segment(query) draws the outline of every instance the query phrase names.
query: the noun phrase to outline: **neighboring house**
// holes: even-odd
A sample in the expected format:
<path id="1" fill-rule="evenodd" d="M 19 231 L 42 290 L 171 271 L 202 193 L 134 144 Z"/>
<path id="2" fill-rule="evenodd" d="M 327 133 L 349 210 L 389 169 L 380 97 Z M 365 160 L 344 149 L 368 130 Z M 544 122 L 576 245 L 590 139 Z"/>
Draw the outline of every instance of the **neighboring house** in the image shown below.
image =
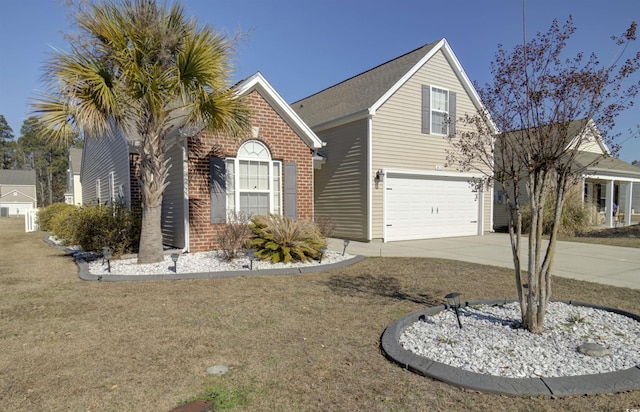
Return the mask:
<path id="1" fill-rule="evenodd" d="M 299 219 L 313 219 L 313 185 L 314 161 L 320 161 L 315 151 L 324 145 L 259 72 L 234 86 L 239 95 L 246 96 L 252 112 L 252 135 L 239 139 L 204 133 L 193 136 L 185 132 L 176 131 L 166 142 L 171 166 L 168 178 L 169 183 L 164 193 L 162 211 L 163 241 L 165 245 L 193 252 L 217 249 L 217 237 L 236 211 L 247 215 L 276 213 Z M 140 188 L 137 180 L 140 143 L 134 138 L 127 138 L 115 128 L 112 134 L 101 139 L 85 139 L 82 173 L 83 198 L 85 203 L 96 201 L 105 204 L 117 199 L 135 209 L 140 207 Z"/>
<path id="2" fill-rule="evenodd" d="M 37 208 L 36 175 L 34 170 L 12 170 L 0 169 L 0 216 L 19 215 L 25 215 L 26 211 Z"/>
<path id="3" fill-rule="evenodd" d="M 567 132 L 567 148 L 580 142 L 580 149 L 575 160 L 575 165 L 578 170 L 584 169 L 579 183 L 582 187 L 583 203 L 593 205 L 594 214 L 591 218 L 592 225 L 603 225 L 611 227 L 618 223 L 630 224 L 633 206 L 634 188 L 640 181 L 640 169 L 632 165 L 611 156 L 610 151 L 603 141 L 601 136 L 593 120 L 576 120 L 569 125 Z M 496 228 L 507 227 L 510 210 L 510 205 L 506 204 L 504 194 L 499 185 L 495 189 L 494 222 Z M 521 194 L 520 203 L 525 204 L 529 202 L 524 181 L 520 189 Z M 618 213 L 614 216 L 614 203 Z"/>
<path id="4" fill-rule="evenodd" d="M 632 186 L 632 214 L 640 214 L 640 183 L 634 183 Z"/>
<path id="5" fill-rule="evenodd" d="M 82 153 L 82 149 L 76 148 L 69 148 L 69 163 L 67 171 L 67 190 L 65 193 L 65 203 L 73 205 L 82 205 L 82 190 L 81 179 Z"/>
<path id="6" fill-rule="evenodd" d="M 336 224 L 334 236 L 367 241 L 376 240 L 388 241 L 472 235 L 480 235 L 492 229 L 492 188 L 476 191 L 473 182 L 484 178 L 482 174 L 462 173 L 447 165 L 447 152 L 451 147 L 448 138 L 465 129 L 456 119 L 466 114 L 475 115 L 482 107 L 479 97 L 447 41 L 442 39 L 410 52 L 292 104 L 299 115 L 327 145 L 321 153 L 327 160 L 315 176 L 315 211 L 317 218 L 331 218 Z"/>

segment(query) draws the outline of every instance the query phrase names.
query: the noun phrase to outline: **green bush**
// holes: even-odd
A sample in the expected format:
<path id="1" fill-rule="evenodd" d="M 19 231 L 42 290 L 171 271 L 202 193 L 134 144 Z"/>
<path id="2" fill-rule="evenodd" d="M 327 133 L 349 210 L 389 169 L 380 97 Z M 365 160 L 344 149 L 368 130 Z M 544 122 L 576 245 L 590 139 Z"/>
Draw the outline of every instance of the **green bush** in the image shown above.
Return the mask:
<path id="1" fill-rule="evenodd" d="M 591 217 L 593 213 L 593 206 L 587 202 L 583 204 L 581 187 L 570 189 L 565 196 L 565 201 L 561 216 L 560 225 L 557 232 L 562 235 L 573 236 L 577 233 L 585 230 L 591 223 Z M 550 234 L 555 206 L 556 195 L 549 195 L 545 202 L 543 212 L 543 234 Z M 531 225 L 531 212 L 528 204 L 523 209 L 523 233 L 528 233 Z"/>
<path id="2" fill-rule="evenodd" d="M 70 231 L 70 241 L 79 246 L 86 251 L 101 251 L 104 246 L 110 247 L 115 257 L 135 251 L 139 242 L 141 221 L 123 206 L 117 205 L 113 207 L 101 205 L 86 205 L 78 208 L 73 214 L 69 223 Z"/>
<path id="3" fill-rule="evenodd" d="M 40 229 L 44 231 L 50 232 L 59 237 L 57 233 L 56 234 L 54 228 L 55 222 L 66 219 L 75 211 L 76 207 L 66 203 L 61 202 L 59 203 L 54 203 L 46 207 L 39 210 L 37 214 L 37 218 Z"/>
<path id="4" fill-rule="evenodd" d="M 319 248 L 325 245 L 325 241 L 315 223 L 305 220 L 295 220 L 282 216 L 272 214 L 267 216 L 255 216 L 252 220 L 253 239 L 250 241 L 250 245 L 256 248 L 256 255 L 263 260 L 269 260 L 273 263 L 307 261 L 319 258 L 320 254 Z"/>

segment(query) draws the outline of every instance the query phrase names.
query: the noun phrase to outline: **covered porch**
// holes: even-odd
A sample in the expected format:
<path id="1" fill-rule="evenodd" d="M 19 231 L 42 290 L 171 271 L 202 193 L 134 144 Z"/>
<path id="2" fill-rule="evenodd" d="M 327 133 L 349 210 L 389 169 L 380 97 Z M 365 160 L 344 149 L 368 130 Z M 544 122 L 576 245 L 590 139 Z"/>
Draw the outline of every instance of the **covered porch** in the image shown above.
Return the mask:
<path id="1" fill-rule="evenodd" d="M 632 221 L 632 215 L 640 211 L 633 208 L 633 198 L 640 196 L 640 192 L 634 194 L 634 183 L 640 183 L 640 169 L 634 166 L 615 158 L 605 158 L 596 165 L 588 168 L 582 178 L 583 192 L 583 201 L 585 206 L 591 205 L 593 210 L 592 225 L 611 227 L 618 225 L 630 225 Z"/>

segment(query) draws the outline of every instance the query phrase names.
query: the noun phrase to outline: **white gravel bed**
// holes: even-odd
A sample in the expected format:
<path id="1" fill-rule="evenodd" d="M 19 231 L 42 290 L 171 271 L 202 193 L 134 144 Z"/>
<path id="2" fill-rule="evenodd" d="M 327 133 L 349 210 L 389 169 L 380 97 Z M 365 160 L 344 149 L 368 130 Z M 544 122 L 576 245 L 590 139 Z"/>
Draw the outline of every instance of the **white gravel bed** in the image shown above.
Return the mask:
<path id="1" fill-rule="evenodd" d="M 109 274 L 107 263 L 100 258 L 88 264 L 89 272 L 94 275 L 126 275 L 137 276 L 170 274 L 201 273 L 225 271 L 235 271 L 250 270 L 252 264 L 247 257 L 237 258 L 231 261 L 225 261 L 222 257 L 222 253 L 218 251 L 187 253 L 181 254 L 177 262 L 177 272 L 174 272 L 174 264 L 170 256 L 166 254 L 163 262 L 148 264 L 136 264 L 136 258 L 111 260 L 111 270 Z M 321 265 L 318 261 L 291 263 L 272 263 L 259 260 L 253 260 L 253 270 L 266 269 L 296 268 Z M 327 251 L 322 260 L 322 265 L 340 262 L 355 257 L 351 255 Z"/>
<path id="2" fill-rule="evenodd" d="M 463 327 L 459 328 L 453 310 L 446 310 L 410 325 L 400 334 L 399 342 L 406 350 L 438 362 L 473 372 L 503 377 L 521 378 L 553 377 L 598 374 L 631 368 L 640 364 L 640 322 L 625 316 L 602 310 L 550 301 L 545 319 L 545 332 L 539 335 L 530 333 L 522 329 L 512 328 L 513 323 L 520 320 L 520 309 L 517 303 L 495 306 L 480 306 L 460 308 L 460 317 Z M 579 353 L 576 347 L 587 342 L 599 344 L 609 349 L 610 354 L 602 357 L 591 357 Z"/>

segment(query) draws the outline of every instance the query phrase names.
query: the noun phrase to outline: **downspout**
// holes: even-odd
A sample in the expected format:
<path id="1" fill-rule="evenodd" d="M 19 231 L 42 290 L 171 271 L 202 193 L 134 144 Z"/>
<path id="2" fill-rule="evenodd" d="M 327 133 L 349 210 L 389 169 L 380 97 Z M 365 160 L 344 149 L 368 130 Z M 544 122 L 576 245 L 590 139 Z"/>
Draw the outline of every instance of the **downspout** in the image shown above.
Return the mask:
<path id="1" fill-rule="evenodd" d="M 189 206 L 189 185 L 188 162 L 188 139 L 184 139 L 184 143 L 182 146 L 182 153 L 183 179 L 183 200 L 184 202 L 183 207 L 184 213 L 183 217 L 184 221 L 184 233 L 185 245 L 182 250 L 182 254 L 190 251 L 190 237 Z"/>
<path id="2" fill-rule="evenodd" d="M 490 233 L 494 232 L 494 198 L 495 200 L 494 193 L 495 187 L 494 182 L 491 182 L 489 195 L 490 215 L 490 226 L 489 231 Z M 484 233 L 484 228 L 483 231 Z"/>
<path id="3" fill-rule="evenodd" d="M 373 212 L 372 208 L 373 200 L 372 201 L 373 193 L 372 158 L 373 153 L 372 146 L 372 138 L 373 116 L 375 113 L 370 110 L 367 119 L 367 171 L 366 175 L 367 181 L 367 200 L 368 204 L 367 206 L 368 210 L 367 217 L 368 220 L 367 237 L 368 242 L 372 240 Z"/>

